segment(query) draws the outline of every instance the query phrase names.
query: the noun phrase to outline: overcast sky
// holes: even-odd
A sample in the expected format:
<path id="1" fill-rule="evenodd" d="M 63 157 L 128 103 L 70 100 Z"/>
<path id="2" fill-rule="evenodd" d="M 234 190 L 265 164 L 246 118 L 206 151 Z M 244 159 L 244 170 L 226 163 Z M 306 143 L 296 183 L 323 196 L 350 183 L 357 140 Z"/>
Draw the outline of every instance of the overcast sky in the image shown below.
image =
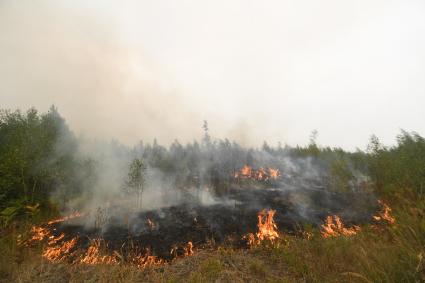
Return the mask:
<path id="1" fill-rule="evenodd" d="M 140 140 L 150 141 L 156 136 L 160 143 L 168 143 L 175 139 L 185 142 L 202 136 L 202 120 L 208 120 L 212 137 L 228 137 L 246 145 L 260 145 L 265 139 L 270 143 L 307 144 L 311 130 L 318 129 L 318 144 L 342 147 L 348 149 L 365 148 L 371 134 L 376 134 L 384 143 L 392 143 L 401 128 L 425 135 L 425 0 L 381 0 L 347 1 L 337 0 L 251 1 L 247 0 L 135 1 L 58 1 L 32 1 L 0 0 L 0 108 L 24 109 L 33 106 L 44 112 L 53 103 L 78 135 L 109 139 L 115 138 L 130 145 Z"/>

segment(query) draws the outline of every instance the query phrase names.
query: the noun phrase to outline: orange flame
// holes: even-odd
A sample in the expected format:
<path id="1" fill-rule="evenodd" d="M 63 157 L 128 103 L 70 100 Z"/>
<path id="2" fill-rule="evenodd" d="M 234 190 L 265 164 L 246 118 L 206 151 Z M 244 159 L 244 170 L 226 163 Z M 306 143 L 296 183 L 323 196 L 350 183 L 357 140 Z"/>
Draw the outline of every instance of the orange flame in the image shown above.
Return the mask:
<path id="1" fill-rule="evenodd" d="M 247 242 L 249 246 L 254 246 L 252 245 L 260 244 L 262 241 L 267 240 L 273 243 L 275 240 L 279 238 L 278 229 L 277 231 L 277 226 L 273 219 L 276 212 L 275 210 L 268 210 L 264 209 L 258 213 L 258 224 L 257 222 L 258 231 L 255 235 L 249 232 L 244 238 Z"/>
<path id="2" fill-rule="evenodd" d="M 101 240 L 99 239 L 94 239 L 92 242 L 85 255 L 81 260 L 80 263 L 88 264 L 92 265 L 99 264 L 114 264 L 118 263 L 117 259 L 115 256 L 107 255 L 101 255 L 100 250 L 101 244 Z"/>
<path id="3" fill-rule="evenodd" d="M 273 168 L 264 168 L 260 167 L 260 168 L 256 170 L 251 167 L 247 165 L 244 165 L 244 167 L 234 173 L 234 178 L 239 179 L 249 179 L 259 181 L 266 181 L 270 179 L 276 179 L 280 177 L 280 174 L 279 169 Z"/>
<path id="4" fill-rule="evenodd" d="M 135 257 L 133 257 L 131 261 L 134 264 L 141 269 L 146 267 L 156 265 L 163 264 L 166 262 L 162 259 L 160 259 L 155 256 L 149 255 L 149 253 L 144 254 L 146 255 L 139 255 Z"/>
<path id="5" fill-rule="evenodd" d="M 35 226 L 31 228 L 32 237 L 30 240 L 30 242 L 37 241 L 41 241 L 45 238 L 51 237 L 50 236 L 50 231 L 46 228 Z"/>
<path id="6" fill-rule="evenodd" d="M 46 248 L 42 255 L 45 258 L 51 261 L 60 261 L 65 259 L 70 253 L 70 252 L 77 242 L 77 238 L 74 238 L 69 241 L 64 242 L 60 245 L 55 246 Z M 59 236 L 60 238 L 63 234 Z"/>
<path id="7" fill-rule="evenodd" d="M 193 250 L 193 244 L 190 240 L 186 245 L 185 250 L 184 256 L 189 256 L 193 254 L 194 253 Z"/>
<path id="8" fill-rule="evenodd" d="M 72 219 L 82 217 L 86 215 L 77 211 L 67 216 L 62 217 L 54 220 L 49 221 L 48 224 L 50 225 L 56 223 L 67 221 Z"/>
<path id="9" fill-rule="evenodd" d="M 386 222 L 391 225 L 395 223 L 395 218 L 391 215 L 391 211 L 392 211 L 390 207 L 382 201 L 380 200 L 378 200 L 379 203 L 382 207 L 381 211 L 378 214 L 378 215 L 373 216 L 373 219 L 379 222 Z"/>
<path id="10" fill-rule="evenodd" d="M 340 217 L 336 215 L 332 216 L 327 216 L 326 221 L 325 219 L 325 224 L 321 225 L 322 229 L 321 233 L 323 238 L 335 237 L 342 236 L 351 236 L 356 234 L 360 231 L 360 227 L 355 225 L 353 227 L 349 228 L 344 227 L 344 225 Z"/>

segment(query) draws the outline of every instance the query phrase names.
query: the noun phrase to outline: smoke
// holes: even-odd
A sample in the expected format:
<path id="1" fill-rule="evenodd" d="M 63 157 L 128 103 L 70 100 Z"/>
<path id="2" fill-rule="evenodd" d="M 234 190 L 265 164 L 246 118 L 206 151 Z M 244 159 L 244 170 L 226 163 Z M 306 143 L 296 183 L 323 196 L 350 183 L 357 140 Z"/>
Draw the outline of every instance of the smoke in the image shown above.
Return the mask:
<path id="1" fill-rule="evenodd" d="M 394 1 L 390 4 L 383 1 L 347 3 L 328 1 L 319 4 L 314 1 L 299 2 L 275 1 L 269 3 L 238 1 L 187 1 L 183 4 L 166 1 L 125 1 L 119 4 L 111 1 L 5 1 L 0 1 L 0 104 L 8 108 L 26 108 L 33 106 L 42 111 L 55 104 L 76 132 L 90 138 L 117 139 L 130 146 L 141 139 L 151 141 L 156 137 L 162 144 L 169 144 L 176 138 L 185 143 L 199 137 L 199 129 L 203 120 L 208 120 L 217 137 L 228 137 L 248 146 L 261 144 L 265 139 L 274 144 L 279 141 L 295 144 L 304 144 L 311 129 L 319 129 L 321 143 L 352 149 L 363 146 L 370 135 L 375 132 L 388 145 L 400 128 L 423 130 L 421 102 L 424 72 L 423 63 L 424 30 L 423 1 Z"/>
<path id="2" fill-rule="evenodd" d="M 52 104 L 56 105 L 75 131 L 89 138 L 98 138 L 107 139 L 118 138 L 129 145 L 141 139 L 150 139 L 156 138 L 168 144 L 175 138 L 192 139 L 199 128 L 203 118 L 201 114 L 192 111 L 187 100 L 169 77 L 144 51 L 141 43 L 125 44 L 118 23 L 111 19 L 112 15 L 106 10 L 98 11 L 96 6 L 47 1 L 42 3 L 7 1 L 2 1 L 0 12 L 0 54 L 2 63 L 0 69 L 2 105 L 13 108 L 27 108 L 33 106 L 45 111 Z"/>

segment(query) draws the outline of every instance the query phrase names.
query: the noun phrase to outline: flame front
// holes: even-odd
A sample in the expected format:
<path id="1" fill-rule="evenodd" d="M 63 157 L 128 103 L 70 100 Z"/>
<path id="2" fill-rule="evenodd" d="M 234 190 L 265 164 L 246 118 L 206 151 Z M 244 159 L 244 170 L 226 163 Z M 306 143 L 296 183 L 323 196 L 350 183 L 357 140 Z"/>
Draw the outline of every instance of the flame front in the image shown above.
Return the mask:
<path id="1" fill-rule="evenodd" d="M 241 169 L 236 171 L 234 174 L 234 178 L 237 179 L 247 179 L 259 181 L 266 181 L 271 179 L 274 180 L 279 178 L 280 174 L 279 169 L 273 168 L 267 168 L 259 167 L 261 168 L 255 170 L 251 167 L 247 165 L 244 165 Z"/>
<path id="2" fill-rule="evenodd" d="M 80 263 L 88 264 L 92 265 L 99 264 L 114 264 L 118 263 L 117 259 L 115 256 L 107 255 L 101 255 L 100 250 L 101 244 L 101 240 L 99 239 L 95 239 L 90 246 L 87 251 L 83 258 L 81 259 Z"/>
<path id="3" fill-rule="evenodd" d="M 85 216 L 85 214 L 77 211 L 69 215 L 53 220 L 49 221 L 48 224 L 50 225 L 61 222 L 68 221 L 72 219 L 79 218 Z"/>
<path id="4" fill-rule="evenodd" d="M 76 238 L 71 239 L 71 240 L 63 242 L 62 244 L 53 246 L 46 248 L 42 255 L 45 258 L 51 261 L 61 261 L 68 257 L 70 255 L 71 251 L 75 246 L 77 243 L 77 238 Z"/>
<path id="5" fill-rule="evenodd" d="M 344 227 L 344 225 L 340 217 L 336 215 L 332 215 L 334 216 L 327 216 L 325 222 L 326 223 L 321 225 L 322 229 L 321 233 L 324 239 L 325 238 L 343 236 L 351 236 L 356 234 L 360 231 L 360 227 L 355 225 L 353 227 L 349 228 Z"/>

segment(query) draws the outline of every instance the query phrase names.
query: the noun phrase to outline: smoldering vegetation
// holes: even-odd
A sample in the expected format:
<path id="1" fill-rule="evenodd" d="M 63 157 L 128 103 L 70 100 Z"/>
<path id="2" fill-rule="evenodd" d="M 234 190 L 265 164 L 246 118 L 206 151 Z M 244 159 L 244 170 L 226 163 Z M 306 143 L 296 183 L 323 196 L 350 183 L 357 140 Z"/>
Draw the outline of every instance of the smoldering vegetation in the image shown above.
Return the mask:
<path id="1" fill-rule="evenodd" d="M 128 264 L 142 268 L 170 261 L 172 263 L 158 267 L 158 276 L 164 276 L 161 270 L 168 270 L 167 278 L 174 278 L 173 267 L 186 262 L 173 260 L 191 254 L 186 272 L 176 276 L 186 282 L 189 275 L 215 280 L 219 276 L 205 274 L 204 263 L 195 263 L 203 256 L 214 257 L 226 273 L 231 270 L 261 279 L 279 276 L 302 279 L 322 279 L 339 282 L 354 274 L 375 281 L 415 282 L 423 278 L 422 252 L 423 240 L 423 186 L 424 138 L 416 133 L 401 132 L 397 139 L 397 146 L 385 147 L 373 136 L 366 151 L 347 152 L 340 149 L 321 147 L 316 144 L 314 132 L 308 145 L 295 147 L 265 144 L 259 148 L 247 148 L 230 141 L 215 139 L 205 122 L 202 141 L 182 144 L 176 141 L 168 148 L 159 144 L 142 142 L 130 148 L 115 141 L 90 141 L 74 135 L 56 109 L 52 107 L 49 112 L 40 114 L 34 108 L 27 111 L 0 111 L 0 208 L 2 261 L 0 273 L 9 279 L 30 278 L 31 283 L 48 267 L 65 266 L 69 276 L 81 276 L 68 267 L 85 268 L 89 265 L 114 264 L 126 273 Z M 271 276 L 255 267 L 246 269 L 246 259 L 267 264 Z M 142 278 L 147 273 L 136 271 Z M 108 272 L 108 280 L 116 277 Z M 230 253 L 242 260 L 237 262 Z M 74 265 L 63 265 L 64 261 Z M 31 264 L 37 260 L 40 265 Z M 249 250 L 239 249 L 249 246 Z"/>
<path id="2" fill-rule="evenodd" d="M 3 214 L 5 222 L 20 217 L 26 217 L 47 205 L 53 206 L 63 214 L 79 211 L 85 216 L 77 219 L 47 225 L 56 238 L 66 231 L 63 242 L 78 235 L 80 247 L 90 245 L 89 239 L 103 238 L 112 250 L 123 249 L 131 245 L 165 259 L 175 257 L 189 241 L 199 247 L 228 243 L 233 246 L 247 246 L 243 236 L 257 230 L 257 213 L 263 209 L 272 209 L 276 211 L 275 221 L 281 231 L 295 233 L 306 225 L 320 227 L 327 215 L 340 215 L 346 224 L 351 225 L 368 222 L 377 208 L 376 199 L 369 188 L 370 184 L 362 152 L 348 153 L 338 149 L 320 148 L 316 145 L 314 134 L 308 147 L 272 146 L 265 143 L 259 148 L 246 148 L 233 141 L 214 139 L 205 120 L 202 127 L 203 139 L 182 145 L 176 140 L 168 147 L 160 145 L 155 139 L 153 143 L 141 142 L 131 148 L 116 141 L 107 142 L 87 140 L 75 137 L 54 107 L 48 113 L 39 115 L 33 108 L 25 114 L 18 112 L 2 112 L 2 129 L 8 138 L 3 144 L 17 149 L 3 151 L 9 159 L 23 160 L 15 169 L 23 172 L 14 185 L 22 188 L 21 197 L 13 200 L 12 195 L 16 190 L 5 191 L 4 197 L 16 202 L 9 215 Z M 38 150 L 45 150 L 37 156 Z"/>

